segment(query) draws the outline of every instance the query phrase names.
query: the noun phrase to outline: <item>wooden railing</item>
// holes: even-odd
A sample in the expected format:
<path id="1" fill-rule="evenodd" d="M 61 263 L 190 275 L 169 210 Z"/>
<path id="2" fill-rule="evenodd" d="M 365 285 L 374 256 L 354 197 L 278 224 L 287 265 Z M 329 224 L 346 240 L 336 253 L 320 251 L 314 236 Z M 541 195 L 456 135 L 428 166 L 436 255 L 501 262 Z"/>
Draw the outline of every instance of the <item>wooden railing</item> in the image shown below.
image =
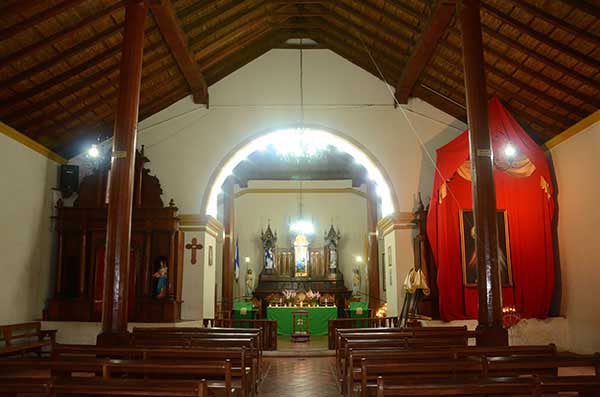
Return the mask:
<path id="1" fill-rule="evenodd" d="M 277 350 L 277 321 L 273 320 L 253 319 L 204 319 L 202 324 L 206 327 L 216 327 L 239 328 L 258 328 L 262 329 L 263 339 L 263 350 Z"/>
<path id="2" fill-rule="evenodd" d="M 332 350 L 336 348 L 336 335 L 335 330 L 339 328 L 372 328 L 393 327 L 397 327 L 397 317 L 371 317 L 367 318 L 345 318 L 329 320 L 328 325 L 328 348 Z"/>

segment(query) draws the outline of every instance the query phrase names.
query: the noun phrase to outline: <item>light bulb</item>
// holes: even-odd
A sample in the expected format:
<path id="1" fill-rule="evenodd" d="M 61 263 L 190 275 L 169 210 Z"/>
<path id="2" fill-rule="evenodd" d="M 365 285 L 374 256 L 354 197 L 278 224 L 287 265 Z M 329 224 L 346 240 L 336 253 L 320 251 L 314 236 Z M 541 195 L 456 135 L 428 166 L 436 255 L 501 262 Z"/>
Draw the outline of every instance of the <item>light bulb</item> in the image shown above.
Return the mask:
<path id="1" fill-rule="evenodd" d="M 362 263 L 363 261 L 363 260 L 362 256 L 357 256 L 356 255 L 355 260 L 358 263 Z"/>
<path id="2" fill-rule="evenodd" d="M 245 263 L 250 263 L 251 260 L 250 257 L 245 257 Z"/>
<path id="3" fill-rule="evenodd" d="M 514 146 L 509 143 L 504 147 L 504 153 L 507 158 L 513 158 L 516 154 L 517 152 Z"/>
<path id="4" fill-rule="evenodd" d="M 90 148 L 88 150 L 88 155 L 93 158 L 95 158 L 99 156 L 99 152 L 98 148 L 96 144 L 92 144 Z"/>

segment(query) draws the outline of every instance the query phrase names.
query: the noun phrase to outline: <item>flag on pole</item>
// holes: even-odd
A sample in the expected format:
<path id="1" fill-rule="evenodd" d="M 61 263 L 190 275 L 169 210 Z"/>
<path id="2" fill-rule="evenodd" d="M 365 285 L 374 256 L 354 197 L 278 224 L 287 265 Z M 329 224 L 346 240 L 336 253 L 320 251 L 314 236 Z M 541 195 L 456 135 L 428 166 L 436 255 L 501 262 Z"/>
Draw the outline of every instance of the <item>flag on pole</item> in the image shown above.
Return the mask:
<path id="1" fill-rule="evenodd" d="M 236 238 L 235 250 L 234 261 L 234 272 L 235 280 L 238 281 L 240 272 L 239 255 L 239 244 L 238 246 L 239 239 Z"/>

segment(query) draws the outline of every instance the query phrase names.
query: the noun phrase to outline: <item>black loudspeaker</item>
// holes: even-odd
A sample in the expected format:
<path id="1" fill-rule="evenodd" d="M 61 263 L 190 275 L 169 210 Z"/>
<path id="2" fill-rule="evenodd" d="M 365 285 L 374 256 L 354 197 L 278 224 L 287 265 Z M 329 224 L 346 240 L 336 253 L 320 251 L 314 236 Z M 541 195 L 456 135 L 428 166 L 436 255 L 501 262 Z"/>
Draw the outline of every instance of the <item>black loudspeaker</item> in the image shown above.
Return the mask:
<path id="1" fill-rule="evenodd" d="M 75 165 L 60 165 L 60 190 L 64 198 L 68 198 L 75 192 L 78 190 L 79 176 L 79 166 Z"/>

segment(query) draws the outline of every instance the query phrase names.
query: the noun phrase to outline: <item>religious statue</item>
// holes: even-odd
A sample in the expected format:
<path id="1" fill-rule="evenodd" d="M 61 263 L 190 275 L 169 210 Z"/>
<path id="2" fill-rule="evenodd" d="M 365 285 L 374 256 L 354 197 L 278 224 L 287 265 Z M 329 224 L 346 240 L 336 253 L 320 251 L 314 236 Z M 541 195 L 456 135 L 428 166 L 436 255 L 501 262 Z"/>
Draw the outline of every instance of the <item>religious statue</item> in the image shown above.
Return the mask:
<path id="1" fill-rule="evenodd" d="M 337 250 L 339 242 L 341 235 L 339 231 L 339 228 L 337 232 L 336 232 L 332 224 L 328 233 L 324 236 L 325 242 L 325 246 L 329 253 L 329 268 L 330 272 L 334 273 L 337 271 L 338 263 L 338 259 Z"/>
<path id="2" fill-rule="evenodd" d="M 157 283 L 155 291 L 156 295 L 156 298 L 163 298 L 167 295 L 168 278 L 167 271 L 168 273 L 168 268 L 166 264 L 166 259 L 160 259 L 159 266 L 159 270 L 153 274 L 153 277 L 157 279 Z"/>
<path id="3" fill-rule="evenodd" d="M 246 295 L 248 296 L 252 296 L 254 291 L 254 275 L 252 271 L 252 269 L 248 269 L 247 272 L 245 280 L 246 286 Z"/>
<path id="4" fill-rule="evenodd" d="M 308 274 L 309 250 L 308 248 L 309 244 L 308 240 L 305 235 L 299 234 L 294 241 L 294 247 L 295 267 L 296 265 L 295 273 L 296 277 L 306 277 Z"/>
<path id="5" fill-rule="evenodd" d="M 353 269 L 352 288 L 352 296 L 359 296 L 360 294 L 360 290 L 361 280 L 360 271 L 358 267 L 357 267 Z"/>
<path id="6" fill-rule="evenodd" d="M 269 224 L 265 232 L 261 231 L 261 239 L 263 243 L 264 254 L 263 263 L 264 268 L 267 273 L 271 273 L 274 268 L 274 251 L 275 245 L 277 241 L 277 232 L 273 233 L 271 229 Z"/>

